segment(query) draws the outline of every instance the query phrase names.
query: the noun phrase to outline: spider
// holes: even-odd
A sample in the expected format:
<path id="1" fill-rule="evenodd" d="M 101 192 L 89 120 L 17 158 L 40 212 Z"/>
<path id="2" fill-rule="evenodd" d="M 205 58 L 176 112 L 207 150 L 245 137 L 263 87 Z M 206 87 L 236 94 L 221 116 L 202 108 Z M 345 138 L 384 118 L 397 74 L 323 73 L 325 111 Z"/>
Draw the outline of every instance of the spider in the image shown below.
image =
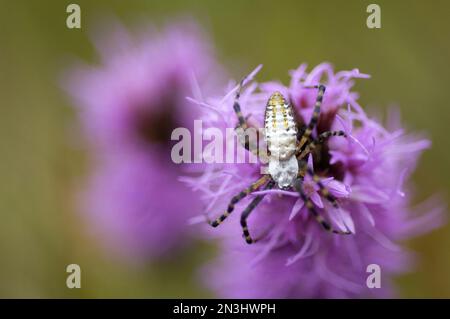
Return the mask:
<path id="1" fill-rule="evenodd" d="M 294 113 L 294 109 L 280 92 L 275 92 L 270 96 L 266 105 L 264 118 L 265 126 L 264 136 L 267 146 L 268 172 L 248 187 L 232 198 L 225 212 L 215 220 L 208 220 L 209 224 L 214 227 L 219 226 L 233 211 L 236 204 L 248 195 L 260 189 L 268 190 L 277 187 L 281 189 L 292 189 L 299 193 L 307 208 L 317 221 L 326 231 L 336 234 L 349 235 L 350 231 L 344 231 L 336 229 L 317 211 L 313 203 L 303 188 L 304 177 L 307 173 L 317 185 L 322 196 L 331 203 L 333 207 L 338 208 L 336 199 L 323 184 L 313 170 L 307 166 L 306 157 L 319 145 L 324 143 L 329 137 L 336 136 L 347 137 L 344 131 L 325 131 L 314 139 L 311 135 L 318 122 L 322 102 L 326 89 L 324 85 L 303 86 L 309 89 L 317 89 L 318 93 L 312 115 L 308 125 L 300 125 L 297 120 L 299 116 Z M 249 245 L 260 240 L 251 237 L 247 224 L 247 220 L 250 214 L 262 200 L 265 195 L 257 195 L 242 212 L 240 222 L 245 240 Z M 236 93 L 233 106 L 238 122 L 236 128 L 246 129 L 251 127 L 242 113 L 239 100 L 245 77 L 240 83 Z M 246 138 L 241 144 L 249 151 L 260 156 L 256 146 Z"/>

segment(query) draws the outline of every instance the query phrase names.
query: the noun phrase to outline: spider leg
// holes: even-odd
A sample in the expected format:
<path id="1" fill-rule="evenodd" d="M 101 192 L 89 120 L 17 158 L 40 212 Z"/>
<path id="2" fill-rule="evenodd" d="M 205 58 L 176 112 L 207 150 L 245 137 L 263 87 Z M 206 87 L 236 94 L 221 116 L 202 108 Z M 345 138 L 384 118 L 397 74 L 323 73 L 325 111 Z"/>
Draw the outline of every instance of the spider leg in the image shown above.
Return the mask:
<path id="1" fill-rule="evenodd" d="M 298 154 L 297 158 L 301 160 L 300 163 L 300 173 L 302 177 L 306 173 L 312 177 L 314 181 L 319 187 L 322 196 L 323 196 L 334 206 L 332 207 L 338 208 L 338 205 L 336 199 L 323 184 L 320 179 L 320 177 L 315 174 L 312 169 L 308 168 L 306 162 L 302 160 L 307 154 L 311 152 L 315 149 L 317 145 L 321 144 L 328 138 L 332 136 L 340 136 L 347 137 L 346 132 L 338 130 L 340 131 L 327 131 L 320 134 L 318 138 L 309 143 L 299 156 Z"/>
<path id="2" fill-rule="evenodd" d="M 313 216 L 314 216 L 318 223 L 320 223 L 324 229 L 330 232 L 337 234 L 341 234 L 346 235 L 351 234 L 351 232 L 338 230 L 333 228 L 329 222 L 325 220 L 323 216 L 319 214 L 319 213 L 316 209 L 313 203 L 310 199 L 305 193 L 302 185 L 303 181 L 301 178 L 297 178 L 294 182 L 294 188 L 300 195 L 302 199 L 305 203 L 308 209 Z"/>
<path id="3" fill-rule="evenodd" d="M 259 130 L 248 123 L 248 116 L 244 117 L 240 105 L 239 100 L 244 82 L 246 78 L 245 77 L 240 81 L 239 86 L 234 99 L 233 108 L 238 120 L 238 122 L 235 128 L 240 144 L 247 150 L 254 154 L 255 156 L 260 157 L 264 156 L 260 151 L 258 147 L 258 141 L 262 140 Z M 255 134 L 253 138 L 250 138 L 249 134 L 252 132 L 247 129 L 255 129 Z"/>
<path id="4" fill-rule="evenodd" d="M 237 89 L 234 101 L 233 108 L 238 119 L 238 127 L 240 127 L 244 129 L 246 129 L 248 126 L 246 119 L 243 115 L 240 107 L 239 100 L 243 85 L 246 78 L 245 77 L 240 81 L 239 85 L 238 89 Z"/>
<path id="5" fill-rule="evenodd" d="M 312 116 L 308 125 L 306 128 L 304 133 L 300 141 L 299 146 L 301 148 L 303 147 L 310 137 L 318 121 L 320 113 L 320 110 L 323 98 L 326 88 L 324 85 L 320 84 L 319 85 L 311 86 L 305 86 L 305 88 L 316 88 L 318 89 L 318 93 L 315 104 Z"/>
<path id="6" fill-rule="evenodd" d="M 331 224 L 327 221 L 319 214 L 310 198 L 306 194 L 303 189 L 303 177 L 306 173 L 311 176 L 318 185 L 320 189 L 321 195 L 325 197 L 333 206 L 333 207 L 338 208 L 338 205 L 336 199 L 323 184 L 320 179 L 307 165 L 305 161 L 299 161 L 300 169 L 299 173 L 299 177 L 295 180 L 293 186 L 295 190 L 299 193 L 301 197 L 308 209 L 311 213 L 322 226 L 326 230 L 333 233 L 338 234 L 347 235 L 352 233 L 349 231 L 344 231 L 333 228 Z"/>
<path id="7" fill-rule="evenodd" d="M 307 168 L 306 172 L 312 177 L 314 182 L 319 186 L 319 190 L 322 196 L 326 198 L 333 206 L 334 208 L 338 208 L 338 204 L 335 196 L 334 196 L 329 192 L 328 188 L 325 187 L 321 181 L 319 176 L 315 174 L 314 173 L 310 168 Z"/>
<path id="8" fill-rule="evenodd" d="M 258 239 L 253 239 L 250 234 L 248 228 L 247 223 L 247 219 L 251 213 L 255 208 L 262 200 L 265 195 L 259 195 L 255 197 L 245 209 L 242 213 L 241 216 L 240 222 L 243 230 L 243 235 L 247 243 L 250 244 L 254 243 L 258 241 Z M 275 183 L 274 181 L 269 181 L 264 188 L 264 190 L 270 189 L 274 187 Z"/>
<path id="9" fill-rule="evenodd" d="M 247 188 L 242 191 L 238 194 L 233 197 L 230 202 L 228 206 L 226 211 L 219 217 L 216 219 L 212 221 L 208 221 L 208 222 L 212 227 L 216 227 L 220 225 L 233 211 L 236 203 L 237 203 L 244 198 L 249 194 L 255 191 L 269 180 L 270 177 L 268 175 L 264 175 L 259 179 Z"/>
<path id="10" fill-rule="evenodd" d="M 321 181 L 320 177 L 316 174 L 314 172 L 311 168 L 308 167 L 306 162 L 304 161 L 299 161 L 300 169 L 300 171 L 303 177 L 304 176 L 306 172 L 308 175 L 312 177 L 313 181 L 319 186 L 319 190 L 322 196 L 326 198 L 333 206 L 334 208 L 338 208 L 338 204 L 335 196 L 334 196 L 330 193 L 328 189 Z"/>
<path id="11" fill-rule="evenodd" d="M 303 150 L 299 148 L 296 155 L 298 159 L 302 159 L 311 152 L 319 145 L 325 142 L 326 139 L 333 136 L 340 136 L 347 137 L 346 133 L 343 131 L 340 130 L 336 131 L 327 131 L 320 134 L 317 139 L 313 140 L 307 144 L 306 143 L 306 147 Z"/>

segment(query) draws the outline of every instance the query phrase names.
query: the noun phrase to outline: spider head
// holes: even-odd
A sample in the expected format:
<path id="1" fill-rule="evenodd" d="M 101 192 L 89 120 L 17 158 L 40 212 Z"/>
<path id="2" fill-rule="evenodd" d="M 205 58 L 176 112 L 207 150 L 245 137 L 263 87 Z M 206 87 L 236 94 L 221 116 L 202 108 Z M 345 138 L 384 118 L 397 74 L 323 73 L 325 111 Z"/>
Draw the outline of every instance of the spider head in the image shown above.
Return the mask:
<path id="1" fill-rule="evenodd" d="M 276 91 L 270 97 L 268 101 L 268 105 L 273 106 L 279 105 L 283 105 L 286 104 L 286 100 L 282 94 L 280 92 Z"/>
<path id="2" fill-rule="evenodd" d="M 286 160 L 281 160 L 275 157 L 271 157 L 269 161 L 269 166 L 268 171 L 272 178 L 277 183 L 279 188 L 283 189 L 292 186 L 294 181 L 297 176 L 299 168 L 298 166 L 298 162 L 295 156 L 291 156 Z"/>

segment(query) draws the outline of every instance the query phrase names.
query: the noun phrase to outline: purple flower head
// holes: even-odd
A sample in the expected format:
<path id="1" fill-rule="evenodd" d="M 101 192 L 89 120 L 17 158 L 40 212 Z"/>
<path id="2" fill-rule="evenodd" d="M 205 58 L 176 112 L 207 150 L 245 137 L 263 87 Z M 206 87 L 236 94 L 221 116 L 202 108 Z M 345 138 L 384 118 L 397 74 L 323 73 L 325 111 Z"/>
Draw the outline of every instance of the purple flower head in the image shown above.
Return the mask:
<path id="1" fill-rule="evenodd" d="M 127 255 L 155 257 L 166 255 L 181 244 L 188 242 L 189 234 L 188 218 L 199 211 L 199 201 L 177 177 L 187 168 L 174 164 L 170 157 L 172 145 L 171 136 L 173 129 L 180 127 L 191 127 L 198 114 L 185 97 L 196 93 L 198 86 L 207 87 L 206 92 L 213 88 L 221 71 L 216 63 L 208 41 L 193 23 L 184 23 L 173 25 L 160 32 L 147 27 L 136 35 L 131 35 L 120 24 L 107 24 L 107 31 L 99 32 L 93 39 L 100 57 L 99 65 L 93 66 L 81 64 L 74 68 L 64 80 L 64 86 L 74 100 L 94 162 L 92 178 L 82 196 L 83 210 L 87 212 L 95 232 L 100 234 L 110 246 Z"/>
<path id="2" fill-rule="evenodd" d="M 278 91 L 290 100 L 303 123 L 307 124 L 311 118 L 318 91 L 305 86 L 324 84 L 326 89 L 317 126 L 312 133 L 313 138 L 328 130 L 342 130 L 346 136 L 331 137 L 307 157 L 307 164 L 338 203 L 336 208 L 320 191 L 318 184 L 307 174 L 303 181 L 303 190 L 310 198 L 316 211 L 338 231 L 351 231 L 350 235 L 333 234 L 324 230 L 308 208 L 298 192 L 293 189 L 260 189 L 236 203 L 233 213 L 219 227 L 209 229 L 210 233 L 222 238 L 222 249 L 218 259 L 203 271 L 206 284 L 222 297 L 277 298 L 318 298 L 380 296 L 386 297 L 392 294 L 392 276 L 407 271 L 412 263 L 412 256 L 398 242 L 429 231 L 442 223 L 442 207 L 432 199 L 421 207 L 411 208 L 411 191 L 407 182 L 415 167 L 418 157 L 430 144 L 428 140 L 405 133 L 399 126 L 397 118 L 390 117 L 391 127 L 385 128 L 381 123 L 367 115 L 358 103 L 358 94 L 352 91 L 354 79 L 370 77 L 355 70 L 335 73 L 331 65 L 323 62 L 308 73 L 305 64 L 291 72 L 291 82 L 288 88 L 277 82 L 259 83 L 251 82 L 259 67 L 248 76 L 239 101 L 243 115 L 254 126 L 263 128 L 265 105 L 273 92 Z M 200 178 L 187 181 L 200 190 L 210 219 L 215 219 L 226 210 L 231 198 L 261 177 L 261 164 L 212 164 Z M 239 86 L 233 85 L 225 97 L 196 102 L 210 110 L 203 115 L 204 127 L 228 128 L 236 126 L 237 120 L 233 110 L 234 95 Z M 247 245 L 243 239 L 239 220 L 240 214 L 257 195 L 265 195 L 248 220 L 248 227 L 253 236 L 262 238 L 252 245 Z M 370 289 L 366 284 L 369 266 L 375 264 L 381 268 L 381 288 Z"/>

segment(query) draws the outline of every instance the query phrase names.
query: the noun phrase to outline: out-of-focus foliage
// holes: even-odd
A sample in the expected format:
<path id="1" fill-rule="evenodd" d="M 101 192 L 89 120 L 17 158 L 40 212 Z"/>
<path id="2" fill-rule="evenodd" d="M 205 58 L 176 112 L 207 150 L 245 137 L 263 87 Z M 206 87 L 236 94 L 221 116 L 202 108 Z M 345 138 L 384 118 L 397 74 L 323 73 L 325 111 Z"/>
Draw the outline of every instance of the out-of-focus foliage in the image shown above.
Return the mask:
<path id="1" fill-rule="evenodd" d="M 371 30 L 366 27 L 368 1 L 245 1 L 239 2 L 199 1 L 49 1 L 1 1 L 0 5 L 0 178 L 0 297 L 205 297 L 211 295 L 199 286 L 191 272 L 214 254 L 214 245 L 203 244 L 175 258 L 177 262 L 151 265 L 129 265 L 106 254 L 92 240 L 92 235 L 87 232 L 76 210 L 75 193 L 89 169 L 85 153 L 77 136 L 74 112 L 59 86 L 59 76 L 76 58 L 96 62 L 88 33 L 104 16 L 117 16 L 130 26 L 147 21 L 164 22 L 182 16 L 195 17 L 209 31 L 220 53 L 220 57 L 237 79 L 261 62 L 265 65 L 258 80 L 277 78 L 284 81 L 288 79 L 286 72 L 304 62 L 314 65 L 324 61 L 332 62 L 338 70 L 357 68 L 372 75 L 372 79 L 357 81 L 357 89 L 361 94 L 361 102 L 370 113 L 383 115 L 390 105 L 399 105 L 406 127 L 427 132 L 433 143 L 432 149 L 426 152 L 415 176 L 417 200 L 423 199 L 439 191 L 447 202 L 450 197 L 448 182 L 450 178 L 447 122 L 450 117 L 448 82 L 450 47 L 449 1 L 376 1 L 381 7 L 382 29 Z M 409 244 L 421 257 L 415 272 L 398 279 L 403 297 L 450 297 L 450 227 L 448 226 Z M 82 290 L 68 290 L 65 285 L 65 266 L 75 262 L 82 267 Z M 82 30 L 70 30 L 65 27 L 66 5 L 77 2 L 82 9 Z"/>

